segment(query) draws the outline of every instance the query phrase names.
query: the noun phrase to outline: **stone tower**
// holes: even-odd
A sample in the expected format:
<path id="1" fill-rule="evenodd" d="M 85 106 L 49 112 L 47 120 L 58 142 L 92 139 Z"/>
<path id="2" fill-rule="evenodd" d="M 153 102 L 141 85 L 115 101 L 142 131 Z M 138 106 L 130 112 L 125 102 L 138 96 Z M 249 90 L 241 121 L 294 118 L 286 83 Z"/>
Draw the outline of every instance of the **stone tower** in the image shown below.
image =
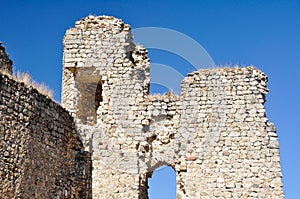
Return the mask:
<path id="1" fill-rule="evenodd" d="M 86 150 L 90 152 L 92 157 L 92 198 L 148 198 L 148 179 L 156 168 L 167 164 L 176 170 L 177 198 L 283 198 L 278 142 L 275 128 L 267 119 L 264 108 L 267 78 L 262 72 L 253 67 L 239 68 L 223 68 L 195 71 L 184 78 L 181 84 L 181 95 L 166 94 L 161 96 L 149 96 L 150 66 L 146 48 L 134 44 L 129 25 L 114 17 L 102 16 L 90 16 L 75 23 L 75 27 L 67 30 L 64 41 L 62 104 L 74 117 Z"/>

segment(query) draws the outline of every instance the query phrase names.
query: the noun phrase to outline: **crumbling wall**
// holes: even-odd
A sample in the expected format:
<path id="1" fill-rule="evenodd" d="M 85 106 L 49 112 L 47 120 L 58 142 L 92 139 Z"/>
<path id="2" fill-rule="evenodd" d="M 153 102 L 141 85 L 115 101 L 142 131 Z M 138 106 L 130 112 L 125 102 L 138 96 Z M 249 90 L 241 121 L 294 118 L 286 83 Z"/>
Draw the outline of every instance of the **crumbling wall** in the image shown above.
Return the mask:
<path id="1" fill-rule="evenodd" d="M 252 66 L 244 68 L 220 68 L 195 71 L 184 78 L 181 84 L 181 95 L 177 96 L 170 93 L 160 96 L 149 96 L 150 64 L 146 49 L 133 43 L 129 25 L 113 17 L 102 16 L 96 17 L 91 16 L 76 22 L 75 27 L 67 31 L 64 40 L 64 59 L 62 94 L 62 104 L 69 112 L 48 98 L 40 94 L 36 90 L 5 75 L 0 75 L 0 198 L 148 198 L 148 180 L 156 168 L 163 165 L 170 165 L 176 172 L 177 198 L 283 198 L 278 142 L 275 127 L 267 119 L 264 106 L 267 90 L 267 76 Z M 0 42 L 0 68 L 12 73 L 12 64 Z"/>
<path id="2" fill-rule="evenodd" d="M 273 124 L 269 122 L 266 116 L 264 105 L 265 101 L 265 96 L 268 91 L 266 86 L 268 77 L 254 67 L 247 67 L 245 68 L 228 68 L 197 71 L 191 74 L 182 81 L 182 110 L 181 123 L 189 137 L 190 143 L 187 147 L 184 155 L 186 171 L 180 173 L 182 188 L 177 194 L 182 197 L 203 198 L 221 197 L 230 198 L 283 198 L 280 164 L 279 161 L 279 147 L 276 132 Z"/>
<path id="3" fill-rule="evenodd" d="M 0 73 L 0 175 L 0 198 L 91 198 L 91 177 L 90 172 L 91 166 L 89 153 L 85 152 L 82 143 L 74 125 L 73 118 L 59 105 L 47 97 L 40 94 L 34 89 L 16 81 Z"/>
<path id="4" fill-rule="evenodd" d="M 149 61 L 146 49 L 133 43 L 129 25 L 113 17 L 102 16 L 96 17 L 90 16 L 77 22 L 74 27 L 67 31 L 64 40 L 64 56 L 62 104 L 76 119 L 76 124 L 84 143 L 85 149 L 91 152 L 93 169 L 93 198 L 148 198 L 148 179 L 156 168 L 163 165 L 172 166 L 177 173 L 177 198 L 283 198 L 279 158 L 278 143 L 274 126 L 267 119 L 264 108 L 267 78 L 262 72 L 253 67 L 239 68 L 221 68 L 195 71 L 182 80 L 180 97 L 169 93 L 162 96 L 149 96 Z"/>
<path id="5" fill-rule="evenodd" d="M 144 132 L 142 122 L 145 116 L 141 115 L 141 111 L 145 111 L 144 98 L 148 94 L 149 74 L 149 61 L 147 58 L 147 52 L 144 48 L 137 46 L 133 43 L 129 25 L 124 23 L 120 20 L 113 17 L 101 16 L 98 17 L 90 16 L 77 22 L 74 28 L 69 29 L 66 33 L 64 40 L 64 59 L 62 94 L 62 105 L 71 112 L 76 119 L 78 128 L 81 133 L 86 149 L 92 153 L 93 167 L 93 198 L 137 198 L 139 181 L 138 160 L 137 146 L 144 138 Z M 82 116 L 89 112 L 95 123 L 86 121 Z M 93 84 L 101 84 L 101 93 L 98 92 Z M 101 95 L 101 100 L 96 101 L 98 95 Z M 83 106 L 82 101 L 91 103 Z M 92 107 L 93 113 L 89 111 Z"/>
<path id="6" fill-rule="evenodd" d="M 6 52 L 5 53 L 5 48 L 6 47 L 2 46 L 2 42 L 0 42 L 0 71 L 4 71 L 3 70 L 9 73 L 10 74 L 12 74 L 12 67 L 13 63 L 9 58 Z"/>
<path id="7" fill-rule="evenodd" d="M 275 128 L 267 119 L 264 106 L 267 89 L 267 76 L 252 66 L 244 68 L 222 68 L 196 71 L 184 78 L 181 84 L 181 96 L 165 95 L 158 97 L 149 96 L 147 111 L 150 137 L 146 137 L 144 142 L 140 142 L 139 153 L 139 169 L 141 177 L 140 184 L 140 198 L 147 198 L 147 180 L 155 169 L 162 165 L 172 166 L 176 172 L 177 190 L 177 198 L 283 198 L 278 142 Z"/>

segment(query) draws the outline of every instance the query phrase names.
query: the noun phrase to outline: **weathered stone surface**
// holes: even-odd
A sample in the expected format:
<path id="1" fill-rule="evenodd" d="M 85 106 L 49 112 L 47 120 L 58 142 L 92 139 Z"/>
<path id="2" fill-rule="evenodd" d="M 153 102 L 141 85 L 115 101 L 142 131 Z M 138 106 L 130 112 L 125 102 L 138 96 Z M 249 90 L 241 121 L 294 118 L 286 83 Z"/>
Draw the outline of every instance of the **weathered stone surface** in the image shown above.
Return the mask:
<path id="1" fill-rule="evenodd" d="M 267 78 L 262 72 L 251 66 L 244 68 L 222 68 L 196 71 L 188 75 L 181 83 L 181 97 L 170 94 L 159 96 L 149 96 L 150 66 L 146 48 L 133 43 L 129 25 L 124 24 L 121 20 L 105 16 L 90 16 L 77 22 L 75 27 L 67 31 L 64 40 L 64 58 L 62 104 L 76 119 L 77 127 L 81 133 L 86 150 L 91 151 L 93 163 L 93 198 L 147 198 L 147 180 L 157 166 L 170 165 L 177 171 L 177 198 L 247 198 L 283 198 L 277 139 L 275 129 L 265 116 L 264 102 L 267 91 Z"/>
<path id="2" fill-rule="evenodd" d="M 13 63 L 9 58 L 6 52 L 5 53 L 5 48 L 6 47 L 2 46 L 2 42 L 0 42 L 0 71 L 4 71 L 3 70 L 9 73 L 10 74 L 12 74 L 12 67 Z"/>
<path id="3" fill-rule="evenodd" d="M 62 107 L 23 83 L 19 83 L 2 74 L 0 78 L 0 198 L 148 198 L 148 179 L 155 169 L 163 165 L 172 166 L 176 172 L 177 190 L 177 198 L 283 198 L 278 143 L 275 126 L 267 120 L 264 106 L 267 89 L 267 76 L 257 69 L 251 66 L 244 68 L 219 68 L 195 71 L 182 80 L 180 97 L 169 93 L 161 96 L 149 94 L 150 72 L 150 63 L 146 49 L 133 43 L 130 26 L 113 17 L 103 16 L 90 16 L 75 23 L 75 27 L 67 30 L 64 41 L 62 96 Z"/>
<path id="4" fill-rule="evenodd" d="M 34 89 L 27 86 L 23 83 L 19 83 L 0 73 L 0 178 L 0 198 L 6 199 L 17 198 L 88 198 L 90 193 L 90 155 L 83 150 L 83 146 L 74 124 L 73 119 L 62 107 L 46 97 L 40 94 Z"/>

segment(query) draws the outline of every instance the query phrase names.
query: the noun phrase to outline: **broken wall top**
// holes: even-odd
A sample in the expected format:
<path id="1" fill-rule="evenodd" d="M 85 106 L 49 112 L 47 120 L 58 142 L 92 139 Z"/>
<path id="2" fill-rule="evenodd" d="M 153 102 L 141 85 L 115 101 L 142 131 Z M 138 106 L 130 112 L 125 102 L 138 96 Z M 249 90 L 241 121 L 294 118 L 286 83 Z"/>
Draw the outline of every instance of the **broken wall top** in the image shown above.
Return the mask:
<path id="1" fill-rule="evenodd" d="M 8 55 L 5 50 L 5 48 L 2 44 L 2 42 L 0 42 L 0 70 L 4 70 L 8 72 L 10 74 L 12 74 L 12 67 L 13 63 L 10 59 Z"/>

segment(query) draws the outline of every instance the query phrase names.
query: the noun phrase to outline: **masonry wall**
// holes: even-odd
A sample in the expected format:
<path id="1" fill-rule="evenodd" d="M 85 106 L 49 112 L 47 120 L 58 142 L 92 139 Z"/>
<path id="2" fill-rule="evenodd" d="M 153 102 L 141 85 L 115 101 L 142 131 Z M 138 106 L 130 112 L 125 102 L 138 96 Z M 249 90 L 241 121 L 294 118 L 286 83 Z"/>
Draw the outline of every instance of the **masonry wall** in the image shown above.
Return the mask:
<path id="1" fill-rule="evenodd" d="M 86 150 L 92 154 L 93 175 L 92 186 L 93 198 L 148 198 L 148 179 L 156 168 L 163 165 L 172 166 L 176 172 L 177 190 L 177 198 L 283 198 L 277 136 L 273 125 L 267 119 L 264 108 L 267 78 L 263 73 L 254 67 L 238 68 L 224 68 L 195 71 L 187 76 L 181 83 L 181 95 L 177 96 L 170 93 L 162 96 L 153 96 L 149 95 L 150 65 L 146 49 L 133 43 L 129 25 L 114 17 L 102 16 L 90 16 L 75 23 L 75 27 L 67 31 L 64 40 L 64 65 L 63 72 L 62 105 L 76 118 L 76 125 L 81 136 Z"/>
<path id="2" fill-rule="evenodd" d="M 139 160 L 139 165 L 141 173 L 141 198 L 147 198 L 147 180 L 155 169 L 162 165 L 168 165 L 173 167 L 177 174 L 177 198 L 283 198 L 280 164 L 279 159 L 279 149 L 276 132 L 273 124 L 268 121 L 264 108 L 265 96 L 268 91 L 267 86 L 267 77 L 260 71 L 253 67 L 244 68 L 222 68 L 206 70 L 200 70 L 190 74 L 182 81 L 180 97 L 170 95 L 158 96 L 149 96 L 150 102 L 146 111 L 151 119 L 149 126 L 151 138 L 141 144 L 140 152 L 144 153 Z M 143 171 L 142 165 L 147 165 Z"/>
<path id="3" fill-rule="evenodd" d="M 13 62 L 9 59 L 8 55 L 5 50 L 5 48 L 2 44 L 2 42 L 0 42 L 0 71 L 4 71 L 3 70 L 11 74 L 12 74 L 12 68 Z"/>
<path id="4" fill-rule="evenodd" d="M 190 135 L 191 144 L 187 148 L 185 156 L 186 172 L 180 172 L 181 183 L 184 190 L 181 198 L 189 197 L 206 198 L 219 197 L 232 198 L 283 198 L 280 164 L 279 161 L 279 149 L 276 132 L 273 124 L 268 121 L 264 108 L 265 96 L 268 91 L 266 86 L 267 78 L 262 72 L 252 67 L 247 68 L 221 69 L 198 71 L 191 74 L 182 81 L 182 113 L 181 120 L 185 133 Z"/>
<path id="5" fill-rule="evenodd" d="M 144 48 L 137 46 L 133 43 L 129 25 L 124 23 L 119 19 L 113 17 L 101 16 L 98 17 L 90 16 L 77 22 L 74 28 L 67 30 L 64 40 L 64 60 L 62 92 L 62 104 L 76 119 L 77 123 L 77 127 L 81 133 L 86 149 L 90 151 L 92 155 L 93 167 L 93 198 L 138 198 L 139 190 L 138 159 L 137 146 L 144 138 L 144 132 L 142 122 L 144 116 L 139 113 L 145 110 L 144 100 L 144 96 L 148 94 L 149 74 L 149 60 L 145 57 L 147 53 Z M 101 85 L 101 100 L 95 100 L 98 93 L 95 84 Z M 91 118 L 89 121 L 85 118 Z"/>
<path id="6" fill-rule="evenodd" d="M 90 182 L 91 180 L 90 170 L 91 166 L 89 153 L 85 152 L 82 143 L 74 125 L 73 118 L 59 105 L 47 97 L 40 94 L 34 89 L 16 81 L 11 78 L 0 73 L 0 175 L 0 198 L 91 198 Z"/>
<path id="7" fill-rule="evenodd" d="M 163 165 L 171 166 L 176 172 L 177 198 L 283 198 L 278 142 L 275 127 L 267 119 L 264 106 L 268 80 L 265 74 L 252 66 L 244 68 L 220 68 L 195 71 L 182 80 L 180 97 L 171 93 L 153 96 L 149 94 L 150 72 L 150 63 L 146 49 L 139 45 L 134 44 L 129 25 L 114 17 L 102 16 L 89 16 L 75 23 L 75 27 L 67 31 L 64 40 L 62 107 L 34 89 L 7 76 L 0 73 L 0 198 L 137 198 L 141 199 L 148 198 L 148 181 L 155 169 Z M 12 71 L 11 62 L 0 43 L 0 69 Z"/>

